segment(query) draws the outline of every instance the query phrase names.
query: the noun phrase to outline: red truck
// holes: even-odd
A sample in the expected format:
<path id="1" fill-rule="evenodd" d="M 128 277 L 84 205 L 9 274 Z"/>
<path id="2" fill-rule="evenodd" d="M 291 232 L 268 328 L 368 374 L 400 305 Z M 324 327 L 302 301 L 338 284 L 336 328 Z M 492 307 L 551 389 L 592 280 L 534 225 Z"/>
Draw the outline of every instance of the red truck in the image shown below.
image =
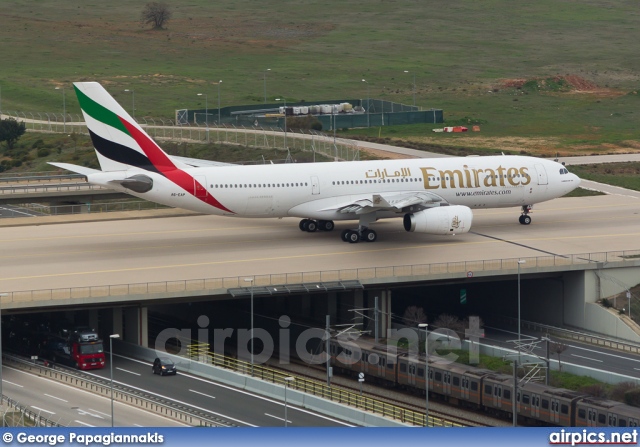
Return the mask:
<path id="1" fill-rule="evenodd" d="M 50 335 L 45 343 L 42 356 L 51 360 L 56 363 L 62 363 L 82 370 L 97 369 L 105 368 L 105 359 L 103 343 L 96 332 L 86 330 L 72 333 L 66 338 L 55 335 Z"/>

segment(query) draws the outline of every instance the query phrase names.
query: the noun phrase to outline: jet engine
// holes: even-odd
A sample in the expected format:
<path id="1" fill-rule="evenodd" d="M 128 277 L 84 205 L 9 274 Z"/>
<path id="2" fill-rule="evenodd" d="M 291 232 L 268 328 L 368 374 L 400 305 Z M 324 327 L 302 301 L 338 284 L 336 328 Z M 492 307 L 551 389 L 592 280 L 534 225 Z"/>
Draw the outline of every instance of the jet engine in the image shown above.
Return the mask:
<path id="1" fill-rule="evenodd" d="M 428 209 L 411 214 L 405 214 L 403 221 L 405 231 L 441 235 L 449 235 L 465 233 L 469 232 L 472 224 L 473 216 L 472 212 L 469 207 L 463 206 L 456 205 L 452 206 L 442 206 Z"/>

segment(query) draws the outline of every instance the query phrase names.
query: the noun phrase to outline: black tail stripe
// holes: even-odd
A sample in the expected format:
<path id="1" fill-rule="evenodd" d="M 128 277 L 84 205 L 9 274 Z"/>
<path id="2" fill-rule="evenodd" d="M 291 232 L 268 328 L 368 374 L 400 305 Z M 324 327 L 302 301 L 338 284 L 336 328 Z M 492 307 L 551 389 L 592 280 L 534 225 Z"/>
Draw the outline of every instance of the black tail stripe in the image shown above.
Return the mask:
<path id="1" fill-rule="evenodd" d="M 145 155 L 128 147 L 103 138 L 93 132 L 89 131 L 95 149 L 103 156 L 114 161 L 163 175 L 150 161 Z"/>

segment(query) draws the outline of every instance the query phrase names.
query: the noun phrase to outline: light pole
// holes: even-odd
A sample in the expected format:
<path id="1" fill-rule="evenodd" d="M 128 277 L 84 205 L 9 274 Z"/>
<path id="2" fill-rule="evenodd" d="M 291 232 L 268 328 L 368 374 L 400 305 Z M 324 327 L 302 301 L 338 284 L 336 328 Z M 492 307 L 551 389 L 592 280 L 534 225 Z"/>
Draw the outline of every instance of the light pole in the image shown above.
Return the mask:
<path id="1" fill-rule="evenodd" d="M 365 82 L 367 85 L 367 109 L 367 127 L 370 127 L 370 117 L 369 113 L 370 105 L 370 94 L 369 83 L 364 79 L 362 79 L 362 82 Z"/>
<path id="2" fill-rule="evenodd" d="M 114 338 L 118 338 L 121 336 L 118 334 L 113 334 L 109 336 L 110 340 L 110 372 L 111 406 L 111 426 L 114 427 L 114 410 L 113 401 L 114 403 L 113 394 L 113 353 L 112 342 Z"/>
<path id="3" fill-rule="evenodd" d="M 413 104 L 414 108 L 416 104 L 416 88 L 415 77 L 415 73 L 413 73 Z M 408 70 L 404 70 L 404 73 L 409 73 L 409 71 Z"/>
<path id="4" fill-rule="evenodd" d="M 132 117 L 135 121 L 135 90 L 133 89 L 126 89 L 123 91 L 127 92 L 131 92 L 132 94 Z"/>
<path id="5" fill-rule="evenodd" d="M 0 293 L 0 406 L 2 405 L 3 401 L 2 379 L 2 335 L 1 304 L 2 297 L 8 296 L 8 293 Z"/>
<path id="6" fill-rule="evenodd" d="M 286 377 L 284 378 L 285 382 L 285 397 L 284 408 L 285 406 L 284 424 L 285 428 L 286 428 L 288 424 L 287 413 L 287 389 L 289 385 L 289 383 L 293 382 L 296 378 L 289 376 L 291 377 Z"/>
<path id="7" fill-rule="evenodd" d="M 205 96 L 205 121 L 207 128 L 208 126 L 208 94 L 198 93 L 197 96 Z M 198 121 L 196 120 L 194 119 L 194 121 Z"/>
<path id="8" fill-rule="evenodd" d="M 518 273 L 517 277 L 518 293 L 518 351 L 520 354 L 521 346 L 521 299 L 520 295 L 521 291 L 520 284 L 520 274 L 521 264 L 527 263 L 525 262 L 527 261 L 519 259 L 518 261 Z"/>
<path id="9" fill-rule="evenodd" d="M 429 400 L 429 376 L 428 353 L 429 353 L 428 348 L 428 323 L 419 323 L 419 327 L 425 329 L 425 427 L 428 427 Z"/>
<path id="10" fill-rule="evenodd" d="M 253 288 L 254 278 L 245 278 L 244 281 L 252 283 L 251 284 L 250 307 L 251 307 L 250 312 L 250 356 L 251 372 L 251 376 L 253 376 L 254 368 L 254 339 L 253 335 L 254 329 L 253 331 L 254 325 L 254 307 L 253 292 Z"/>
<path id="11" fill-rule="evenodd" d="M 281 99 L 284 103 L 284 149 L 287 150 L 287 113 L 286 98 L 277 98 L 276 101 L 281 101 Z"/>
<path id="12" fill-rule="evenodd" d="M 267 101 L 266 90 L 266 76 L 267 72 L 271 70 L 271 69 L 267 68 L 263 73 L 264 87 L 264 101 L 265 105 Z"/>
<path id="13" fill-rule="evenodd" d="M 221 111 L 220 104 L 220 86 L 222 82 L 222 80 L 219 80 L 217 84 L 218 86 L 218 126 L 222 125 L 221 124 L 221 118 L 220 109 Z"/>
<path id="14" fill-rule="evenodd" d="M 63 132 L 66 132 L 66 107 L 65 88 L 63 87 L 55 87 L 56 90 L 62 90 L 63 98 Z"/>

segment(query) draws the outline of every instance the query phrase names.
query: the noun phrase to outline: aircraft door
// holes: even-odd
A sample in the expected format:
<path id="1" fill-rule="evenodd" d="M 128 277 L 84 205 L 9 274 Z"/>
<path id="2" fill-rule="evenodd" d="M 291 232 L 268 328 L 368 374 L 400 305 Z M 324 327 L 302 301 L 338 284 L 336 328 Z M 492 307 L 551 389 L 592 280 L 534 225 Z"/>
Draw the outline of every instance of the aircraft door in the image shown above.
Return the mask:
<path id="1" fill-rule="evenodd" d="M 313 195 L 317 195 L 320 194 L 320 190 L 318 177 L 317 176 L 313 176 L 311 177 L 312 193 Z"/>
<path id="2" fill-rule="evenodd" d="M 538 185 L 547 185 L 548 183 L 548 179 L 546 171 L 543 165 L 541 164 L 535 164 L 534 167 L 536 171 L 537 175 Z"/>
<path id="3" fill-rule="evenodd" d="M 199 176 L 194 176 L 194 193 L 195 197 L 200 198 L 205 198 L 207 194 L 206 185 L 207 185 L 206 176 L 197 175 Z"/>

